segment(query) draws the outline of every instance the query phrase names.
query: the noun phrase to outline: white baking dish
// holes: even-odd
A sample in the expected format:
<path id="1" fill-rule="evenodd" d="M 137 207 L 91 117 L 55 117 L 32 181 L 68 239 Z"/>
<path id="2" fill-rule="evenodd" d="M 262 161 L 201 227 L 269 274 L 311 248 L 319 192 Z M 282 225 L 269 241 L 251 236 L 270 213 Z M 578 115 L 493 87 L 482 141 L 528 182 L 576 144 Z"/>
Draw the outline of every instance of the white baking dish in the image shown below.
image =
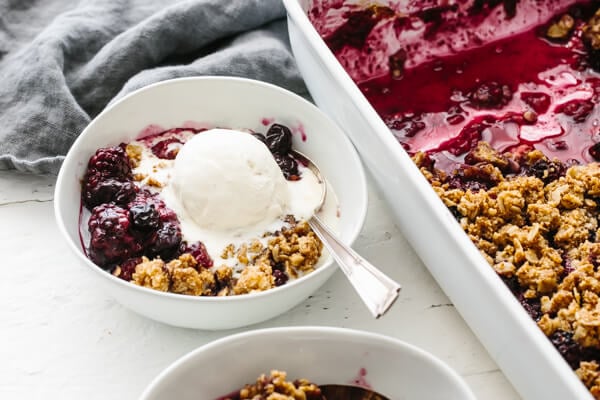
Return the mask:
<path id="1" fill-rule="evenodd" d="M 322 40 L 306 16 L 309 0 L 283 0 L 287 10 L 290 41 L 299 67 L 315 103 L 338 122 L 352 140 L 385 196 L 392 209 L 398 225 L 449 298 L 522 397 L 526 399 L 591 399 L 592 397 L 567 364 L 474 246 L 387 127 Z"/>

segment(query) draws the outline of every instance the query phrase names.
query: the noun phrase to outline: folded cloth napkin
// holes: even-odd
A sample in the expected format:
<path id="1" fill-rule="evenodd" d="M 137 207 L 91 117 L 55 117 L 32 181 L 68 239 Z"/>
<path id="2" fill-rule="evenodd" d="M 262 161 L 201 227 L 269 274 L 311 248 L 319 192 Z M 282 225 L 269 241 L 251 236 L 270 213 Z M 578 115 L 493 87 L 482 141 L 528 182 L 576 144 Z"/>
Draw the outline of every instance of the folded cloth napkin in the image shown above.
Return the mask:
<path id="1" fill-rule="evenodd" d="M 244 76 L 273 83 L 305 95 L 306 90 L 290 51 L 284 17 L 285 11 L 280 0 L 191 0 L 185 1 L 143 0 L 0 0 L 0 169 L 15 169 L 36 173 L 56 173 L 69 147 L 84 128 L 108 103 L 133 90 L 158 81 L 185 76 L 214 75 Z"/>

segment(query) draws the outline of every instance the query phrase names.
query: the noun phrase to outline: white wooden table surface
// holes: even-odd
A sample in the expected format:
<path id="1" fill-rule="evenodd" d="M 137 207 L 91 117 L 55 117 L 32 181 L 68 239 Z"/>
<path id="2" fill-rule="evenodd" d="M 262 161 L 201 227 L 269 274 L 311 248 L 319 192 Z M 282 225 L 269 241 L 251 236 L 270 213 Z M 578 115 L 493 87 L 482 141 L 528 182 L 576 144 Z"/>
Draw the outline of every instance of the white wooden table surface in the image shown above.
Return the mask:
<path id="1" fill-rule="evenodd" d="M 371 185 L 369 210 L 365 226 L 354 248 L 404 286 L 399 299 L 386 316 L 379 320 L 372 319 L 342 274 L 338 272 L 313 296 L 282 316 L 251 327 L 229 331 L 209 332 L 170 327 L 139 316 L 122 307 L 97 288 L 92 276 L 80 266 L 60 235 L 54 220 L 52 200 L 55 180 L 54 176 L 34 176 L 11 171 L 0 171 L 0 360 L 0 400 L 56 399 L 65 400 L 136 399 L 151 380 L 170 363 L 191 350 L 210 341 L 238 331 L 263 327 L 311 325 L 329 325 L 377 332 L 398 338 L 430 352 L 448 364 L 464 377 L 478 398 L 511 400 L 520 398 L 467 326 L 393 223 L 387 205 Z"/>

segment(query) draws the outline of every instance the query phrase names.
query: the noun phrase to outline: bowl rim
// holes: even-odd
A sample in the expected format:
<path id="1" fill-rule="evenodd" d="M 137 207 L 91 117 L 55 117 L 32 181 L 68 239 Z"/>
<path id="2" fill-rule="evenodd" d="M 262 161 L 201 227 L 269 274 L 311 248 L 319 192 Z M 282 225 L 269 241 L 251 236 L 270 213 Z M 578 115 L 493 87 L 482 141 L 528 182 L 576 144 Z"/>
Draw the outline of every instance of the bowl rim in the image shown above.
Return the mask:
<path id="1" fill-rule="evenodd" d="M 191 362 L 200 355 L 207 351 L 228 345 L 235 342 L 251 340 L 256 337 L 271 335 L 275 335 L 283 337 L 299 336 L 306 338 L 316 334 L 325 335 L 330 338 L 338 338 L 342 340 L 349 338 L 357 338 L 371 341 L 402 349 L 402 351 L 410 353 L 424 359 L 440 372 L 450 378 L 453 384 L 467 396 L 462 400 L 476 400 L 475 396 L 463 377 L 442 360 L 421 348 L 399 339 L 379 333 L 347 328 L 326 326 L 294 326 L 292 327 L 279 327 L 255 329 L 230 335 L 211 341 L 192 350 L 178 358 L 161 371 L 145 388 L 139 399 L 146 400 L 161 383 L 180 368 Z"/>
<path id="2" fill-rule="evenodd" d="M 331 256 L 324 264 L 310 273 L 283 285 L 263 291 L 231 296 L 193 296 L 159 291 L 137 285 L 119 278 L 104 270 L 91 261 L 84 253 L 79 244 L 71 240 L 66 228 L 63 215 L 61 211 L 63 187 L 67 178 L 64 165 L 68 164 L 85 139 L 94 123 L 122 103 L 145 92 L 164 86 L 211 81 L 230 83 L 235 82 L 246 85 L 258 86 L 264 89 L 278 92 L 283 95 L 291 97 L 328 121 L 338 129 L 341 143 L 346 147 L 349 156 L 357 168 L 358 176 L 355 176 L 354 185 L 357 197 L 360 199 L 355 228 L 350 232 L 347 244 L 352 245 L 362 230 L 366 217 L 368 205 L 368 194 L 365 171 L 359 156 L 356 150 L 344 130 L 327 115 L 312 103 L 297 94 L 279 86 L 266 82 L 248 78 L 215 75 L 213 76 L 203 76 L 176 78 L 162 81 L 140 88 L 109 104 L 105 109 L 92 119 L 75 140 L 65 157 L 58 174 L 54 194 L 54 214 L 59 230 L 71 249 L 85 265 L 108 281 L 118 285 L 126 290 L 132 290 L 144 295 L 152 295 L 178 301 L 208 303 L 232 303 L 265 297 L 290 289 L 324 273 L 334 267 L 334 260 Z"/>

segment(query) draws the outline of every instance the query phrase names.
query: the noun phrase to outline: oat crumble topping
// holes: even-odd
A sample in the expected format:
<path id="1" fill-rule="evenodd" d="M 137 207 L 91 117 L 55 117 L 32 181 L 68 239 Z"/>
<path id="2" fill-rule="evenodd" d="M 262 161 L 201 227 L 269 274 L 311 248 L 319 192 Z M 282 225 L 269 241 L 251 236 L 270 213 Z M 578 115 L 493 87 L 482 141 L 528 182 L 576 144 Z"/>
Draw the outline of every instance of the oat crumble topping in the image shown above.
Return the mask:
<path id="1" fill-rule="evenodd" d="M 306 379 L 300 379 L 293 381 L 288 381 L 286 372 L 272 370 L 269 377 L 263 374 L 257 378 L 256 383 L 246 385 L 239 391 L 239 395 L 232 398 L 226 398 L 226 400 L 243 400 L 250 399 L 255 400 L 259 399 L 270 400 L 319 400 L 322 398 L 320 389 L 316 384 L 312 383 Z"/>
<path id="2" fill-rule="evenodd" d="M 159 259 L 150 260 L 146 257 L 142 257 L 142 262 L 135 267 L 135 271 L 132 276 L 132 280 L 135 284 L 157 290 L 163 291 L 165 292 L 169 290 L 171 284 L 169 271 L 167 270 L 164 262 Z"/>
<path id="3" fill-rule="evenodd" d="M 583 361 L 585 362 L 581 362 L 580 367 L 576 371 L 577 375 L 585 385 L 589 388 L 592 395 L 596 398 L 600 398 L 600 371 L 598 371 L 599 367 L 598 363 L 594 361 L 592 362 L 587 362 Z"/>
<path id="4" fill-rule="evenodd" d="M 600 196 L 600 164 L 566 166 L 555 160 L 550 162 L 541 152 L 534 150 L 521 154 L 500 154 L 483 141 L 466 158 L 471 164 L 465 166 L 464 170 L 448 174 L 436 169 L 426 154 L 417 153 L 413 159 L 439 196 L 492 267 L 511 289 L 540 327 L 572 366 L 594 396 L 600 396 L 600 286 L 600 245 L 598 200 Z M 467 174 L 477 179 L 463 179 Z"/>
<path id="5" fill-rule="evenodd" d="M 296 221 L 291 215 L 286 218 L 287 226 L 272 234 L 268 234 L 266 247 L 257 239 L 241 244 L 237 249 L 232 243 L 222 251 L 222 260 L 233 259 L 237 262 L 235 267 L 224 264 L 214 268 L 205 268 L 199 265 L 194 257 L 188 253 L 181 254 L 178 258 L 166 263 L 159 258 L 149 259 L 144 256 L 136 266 L 131 281 L 138 285 L 162 291 L 198 296 L 219 296 L 236 295 L 268 290 L 284 283 L 289 277 L 296 278 L 314 270 L 316 264 L 321 257 L 323 246 L 306 221 Z M 121 268 L 116 268 L 113 273 L 118 277 L 121 273 Z"/>
<path id="6" fill-rule="evenodd" d="M 142 147 L 138 145 L 132 144 L 131 143 L 126 145 L 125 150 L 128 156 L 133 168 L 134 168 L 138 167 L 142 159 Z"/>

